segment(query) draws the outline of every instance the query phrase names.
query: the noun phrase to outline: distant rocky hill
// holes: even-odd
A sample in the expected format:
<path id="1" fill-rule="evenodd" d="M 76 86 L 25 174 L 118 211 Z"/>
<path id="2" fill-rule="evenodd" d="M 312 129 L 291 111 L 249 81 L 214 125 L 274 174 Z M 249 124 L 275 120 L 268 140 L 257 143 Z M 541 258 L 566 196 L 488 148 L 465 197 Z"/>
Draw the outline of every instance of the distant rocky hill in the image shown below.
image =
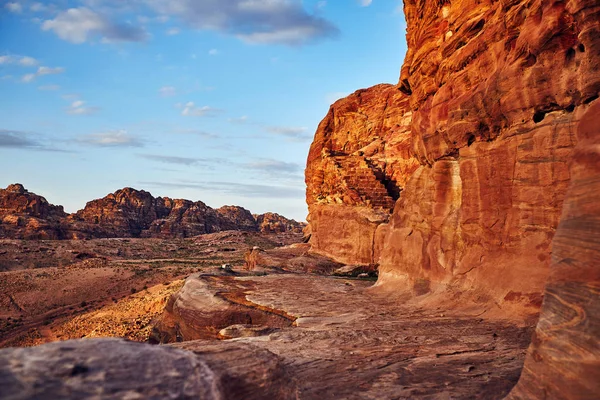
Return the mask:
<path id="1" fill-rule="evenodd" d="M 102 198 L 88 202 L 84 208 L 73 214 L 65 213 L 62 206 L 51 205 L 44 197 L 28 191 L 20 184 L 13 184 L 4 189 L 0 189 L 0 238 L 25 239 L 82 239 L 128 237 L 182 238 L 227 230 L 236 230 L 262 232 L 301 232 L 305 225 L 274 213 L 255 215 L 240 206 L 225 206 L 218 209 L 213 209 L 202 202 L 164 197 L 153 197 L 151 193 L 131 188 L 121 189 Z"/>

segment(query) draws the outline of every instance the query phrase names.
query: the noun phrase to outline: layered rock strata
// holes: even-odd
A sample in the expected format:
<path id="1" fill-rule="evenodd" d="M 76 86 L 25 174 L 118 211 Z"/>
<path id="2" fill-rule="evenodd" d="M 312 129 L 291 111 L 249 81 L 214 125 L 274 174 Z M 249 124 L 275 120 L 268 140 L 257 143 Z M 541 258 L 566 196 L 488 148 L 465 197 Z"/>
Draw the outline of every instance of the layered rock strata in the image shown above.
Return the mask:
<path id="1" fill-rule="evenodd" d="M 5 189 L 0 189 L 0 237 L 19 239 L 81 239 L 126 237 L 183 238 L 204 234 L 228 230 L 237 230 L 255 232 L 300 232 L 305 225 L 276 214 L 270 213 L 254 216 L 247 210 L 238 206 L 225 206 L 218 209 L 213 209 L 202 202 L 164 197 L 153 197 L 149 192 L 128 188 L 121 189 L 102 198 L 88 202 L 84 209 L 70 215 L 64 212 L 62 206 L 51 205 L 42 197 L 28 191 L 19 184 L 14 184 Z"/>
<path id="2" fill-rule="evenodd" d="M 62 233 L 60 224 L 68 214 L 64 212 L 63 207 L 50 204 L 45 198 L 28 191 L 20 184 L 13 184 L 4 189 L 0 189 L 0 237 L 14 237 L 30 239 L 62 239 Z"/>
<path id="3" fill-rule="evenodd" d="M 539 308 L 550 261 L 551 240 L 558 224 L 562 203 L 570 178 L 568 166 L 576 140 L 575 132 L 580 120 L 600 92 L 598 5 L 593 1 L 539 1 L 479 2 L 475 7 L 467 1 L 406 0 L 408 51 L 398 87 L 380 86 L 358 92 L 334 104 L 316 132 L 307 163 L 306 179 L 313 249 L 347 262 L 379 264 L 380 284 L 429 286 L 432 291 L 451 286 L 457 295 L 466 290 L 476 302 L 533 313 Z M 386 212 L 389 198 L 370 185 L 371 198 L 364 195 L 361 163 L 340 160 L 365 159 L 365 163 L 377 165 L 400 191 L 390 218 Z M 391 141 L 397 143 L 402 152 L 386 152 Z M 381 129 L 395 127 L 381 141 Z M 369 125 L 371 115 L 377 115 L 377 124 Z M 371 160 L 380 157 L 386 168 Z"/>
<path id="4" fill-rule="evenodd" d="M 552 244 L 552 262 L 549 279 L 544 292 L 544 300 L 539 321 L 537 325 L 519 383 L 511 394 L 510 399 L 551 398 L 563 399 L 570 398 L 585 399 L 597 397 L 600 392 L 600 250 L 599 236 L 600 228 L 600 203 L 597 196 L 600 191 L 600 103 L 596 102 L 582 118 L 578 132 L 578 145 L 575 150 L 571 167 L 571 183 L 564 205 L 560 223 Z"/>
<path id="5" fill-rule="evenodd" d="M 373 253 L 373 243 L 377 226 L 386 221 L 407 180 L 418 164 L 410 153 L 410 133 L 411 113 L 408 106 L 408 97 L 391 85 L 381 84 L 355 93 L 334 103 L 323 121 L 319 125 L 309 152 L 306 171 L 307 197 L 313 249 L 344 263 L 375 264 L 379 255 Z"/>

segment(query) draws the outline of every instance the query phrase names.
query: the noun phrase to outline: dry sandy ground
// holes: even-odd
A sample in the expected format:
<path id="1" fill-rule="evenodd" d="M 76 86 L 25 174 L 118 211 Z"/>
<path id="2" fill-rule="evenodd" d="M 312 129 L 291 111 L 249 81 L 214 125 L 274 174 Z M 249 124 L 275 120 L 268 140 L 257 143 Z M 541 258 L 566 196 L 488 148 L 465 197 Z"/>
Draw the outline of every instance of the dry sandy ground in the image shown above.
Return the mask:
<path id="1" fill-rule="evenodd" d="M 227 263 L 241 268 L 244 253 L 254 246 L 268 248 L 299 241 L 301 234 L 268 235 L 240 232 L 221 232 L 188 239 L 104 239 L 80 241 L 38 241 L 0 240 L 0 347 L 35 345 L 52 341 L 85 337 L 118 336 L 141 341 L 148 339 L 152 319 L 160 313 L 168 297 L 181 286 L 181 280 L 190 274 Z"/>

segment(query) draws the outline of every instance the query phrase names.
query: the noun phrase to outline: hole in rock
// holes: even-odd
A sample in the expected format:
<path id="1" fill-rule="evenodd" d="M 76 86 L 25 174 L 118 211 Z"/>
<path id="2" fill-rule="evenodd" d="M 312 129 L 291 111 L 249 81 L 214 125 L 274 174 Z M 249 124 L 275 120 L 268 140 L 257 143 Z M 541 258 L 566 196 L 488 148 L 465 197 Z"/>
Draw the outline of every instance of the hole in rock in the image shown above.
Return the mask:
<path id="1" fill-rule="evenodd" d="M 533 121 L 536 123 L 538 123 L 542 121 L 545 117 L 546 113 L 545 111 L 538 111 L 534 114 L 533 119 Z"/>
<path id="2" fill-rule="evenodd" d="M 574 111 L 575 107 L 575 105 L 573 104 L 571 104 L 565 108 L 566 111 L 570 113 Z"/>
<path id="3" fill-rule="evenodd" d="M 578 50 L 583 53 L 584 51 L 585 53 L 585 48 L 584 44 L 580 43 L 578 46 Z"/>
<path id="4" fill-rule="evenodd" d="M 569 48 L 566 52 L 565 58 L 567 62 L 569 62 L 574 59 L 575 55 L 575 51 L 573 48 Z"/>
<path id="5" fill-rule="evenodd" d="M 485 25 L 485 21 L 486 20 L 482 19 L 470 30 L 475 34 L 482 30 Z"/>
<path id="6" fill-rule="evenodd" d="M 585 100 L 584 99 L 584 104 L 588 104 L 597 99 L 598 99 L 599 96 L 597 95 L 595 95 L 590 97 Z"/>
<path id="7" fill-rule="evenodd" d="M 470 146 L 475 142 L 476 138 L 473 134 L 470 134 L 468 137 L 467 141 L 468 145 L 469 146 Z"/>

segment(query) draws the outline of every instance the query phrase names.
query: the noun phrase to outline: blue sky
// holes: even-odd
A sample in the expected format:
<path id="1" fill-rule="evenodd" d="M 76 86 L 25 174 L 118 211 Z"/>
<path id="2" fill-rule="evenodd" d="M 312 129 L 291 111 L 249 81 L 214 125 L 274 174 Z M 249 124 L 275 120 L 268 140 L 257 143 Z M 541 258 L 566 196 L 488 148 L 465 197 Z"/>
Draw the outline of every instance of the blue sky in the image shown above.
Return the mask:
<path id="1" fill-rule="evenodd" d="M 310 143 L 318 124 L 333 101 L 358 89 L 384 82 L 396 82 L 405 52 L 405 27 L 400 0 L 130 0 L 38 1 L 0 1 L 0 187 L 17 182 L 73 213 L 89 201 L 128 186 L 149 191 L 154 195 L 201 200 L 214 208 L 235 203 L 257 213 L 272 211 L 303 221 L 307 213 L 303 172 Z"/>

